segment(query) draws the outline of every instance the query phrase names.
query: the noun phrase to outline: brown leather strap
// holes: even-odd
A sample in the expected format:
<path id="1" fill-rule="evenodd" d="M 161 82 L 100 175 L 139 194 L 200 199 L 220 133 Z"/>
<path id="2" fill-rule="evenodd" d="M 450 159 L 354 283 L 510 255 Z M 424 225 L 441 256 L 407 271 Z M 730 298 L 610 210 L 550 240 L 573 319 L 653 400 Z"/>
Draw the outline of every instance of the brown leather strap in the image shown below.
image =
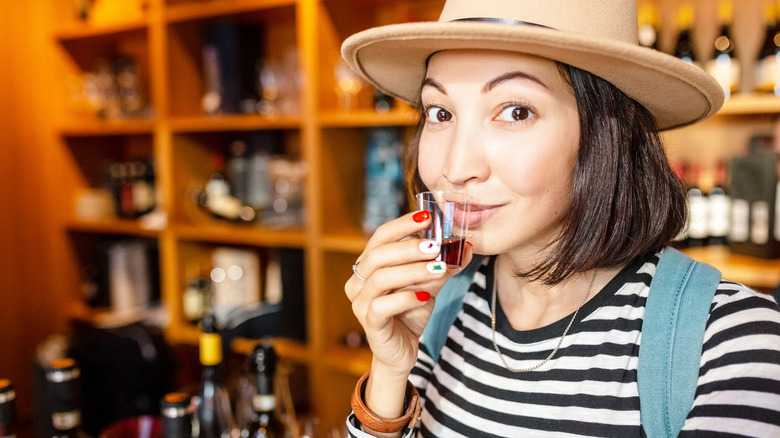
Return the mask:
<path id="1" fill-rule="evenodd" d="M 401 417 L 390 419 L 381 417 L 372 412 L 364 403 L 365 384 L 369 375 L 367 371 L 358 381 L 352 395 L 351 404 L 352 409 L 359 422 L 365 427 L 376 432 L 387 433 L 399 432 L 406 427 L 410 429 L 413 428 L 420 415 L 420 410 L 419 395 L 414 385 L 407 381 L 405 397 L 405 413 Z"/>

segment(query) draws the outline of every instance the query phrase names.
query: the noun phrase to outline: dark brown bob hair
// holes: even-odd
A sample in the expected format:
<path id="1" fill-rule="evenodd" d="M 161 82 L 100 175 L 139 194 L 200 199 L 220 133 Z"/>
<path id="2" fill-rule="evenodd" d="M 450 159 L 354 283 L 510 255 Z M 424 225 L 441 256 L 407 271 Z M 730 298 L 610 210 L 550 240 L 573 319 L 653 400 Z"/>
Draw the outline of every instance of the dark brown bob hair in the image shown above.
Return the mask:
<path id="1" fill-rule="evenodd" d="M 645 108 L 607 81 L 580 69 L 559 63 L 559 69 L 570 85 L 577 101 L 580 127 L 580 140 L 571 205 L 566 215 L 563 228 L 545 259 L 530 269 L 517 275 L 555 285 L 575 273 L 627 263 L 645 254 L 655 252 L 667 245 L 679 234 L 685 225 L 687 214 L 685 190 L 682 183 L 670 167 L 654 117 Z M 409 195 L 425 189 L 417 167 L 418 147 L 424 121 L 423 114 L 406 152 L 405 163 Z"/>

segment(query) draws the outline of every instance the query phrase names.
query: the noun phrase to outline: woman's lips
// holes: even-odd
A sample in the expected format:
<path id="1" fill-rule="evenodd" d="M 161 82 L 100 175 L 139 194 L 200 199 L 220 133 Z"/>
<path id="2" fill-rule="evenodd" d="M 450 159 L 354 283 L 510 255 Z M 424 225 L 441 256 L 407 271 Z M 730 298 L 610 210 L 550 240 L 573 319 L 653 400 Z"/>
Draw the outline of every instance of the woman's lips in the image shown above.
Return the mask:
<path id="1" fill-rule="evenodd" d="M 498 213 L 500 206 L 498 205 L 486 205 L 472 204 L 468 213 L 463 214 L 463 217 L 470 228 L 474 227 Z M 456 217 L 461 217 L 461 214 L 456 214 Z"/>

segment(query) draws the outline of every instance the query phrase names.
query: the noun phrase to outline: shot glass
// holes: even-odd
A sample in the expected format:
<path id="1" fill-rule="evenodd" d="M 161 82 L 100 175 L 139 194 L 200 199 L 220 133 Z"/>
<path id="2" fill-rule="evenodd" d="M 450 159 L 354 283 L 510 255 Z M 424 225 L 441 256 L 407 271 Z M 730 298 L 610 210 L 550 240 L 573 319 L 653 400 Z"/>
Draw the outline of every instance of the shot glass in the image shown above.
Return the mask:
<path id="1" fill-rule="evenodd" d="M 448 268 L 458 269 L 462 267 L 463 255 L 468 229 L 468 217 L 470 209 L 471 197 L 462 193 L 447 191 L 429 191 L 416 194 L 417 209 L 430 211 L 432 219 L 430 225 L 419 233 L 420 238 L 435 241 L 440 244 L 441 249 L 436 261 L 446 262 Z"/>

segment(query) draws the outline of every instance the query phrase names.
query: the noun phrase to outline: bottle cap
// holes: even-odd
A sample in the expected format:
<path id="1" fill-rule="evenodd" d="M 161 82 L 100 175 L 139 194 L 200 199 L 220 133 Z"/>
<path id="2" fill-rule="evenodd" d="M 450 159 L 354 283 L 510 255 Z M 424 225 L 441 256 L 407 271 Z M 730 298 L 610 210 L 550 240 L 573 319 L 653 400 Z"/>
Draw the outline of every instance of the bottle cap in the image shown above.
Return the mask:
<path id="1" fill-rule="evenodd" d="M 255 389 L 256 395 L 274 395 L 274 374 L 277 362 L 277 356 L 274 347 L 269 343 L 261 343 L 254 348 L 249 358 L 249 364 L 250 370 L 254 373 L 256 378 L 255 385 Z"/>
<path id="2" fill-rule="evenodd" d="M 180 418 L 189 415 L 191 412 L 190 408 L 191 400 L 190 396 L 183 392 L 172 392 L 165 395 L 160 401 L 161 416 L 165 418 Z"/>
<path id="3" fill-rule="evenodd" d="M 269 343 L 260 343 L 254 347 L 249 359 L 250 363 L 250 368 L 257 373 L 262 373 L 273 374 L 275 370 L 277 361 L 277 356 L 273 345 Z"/>

